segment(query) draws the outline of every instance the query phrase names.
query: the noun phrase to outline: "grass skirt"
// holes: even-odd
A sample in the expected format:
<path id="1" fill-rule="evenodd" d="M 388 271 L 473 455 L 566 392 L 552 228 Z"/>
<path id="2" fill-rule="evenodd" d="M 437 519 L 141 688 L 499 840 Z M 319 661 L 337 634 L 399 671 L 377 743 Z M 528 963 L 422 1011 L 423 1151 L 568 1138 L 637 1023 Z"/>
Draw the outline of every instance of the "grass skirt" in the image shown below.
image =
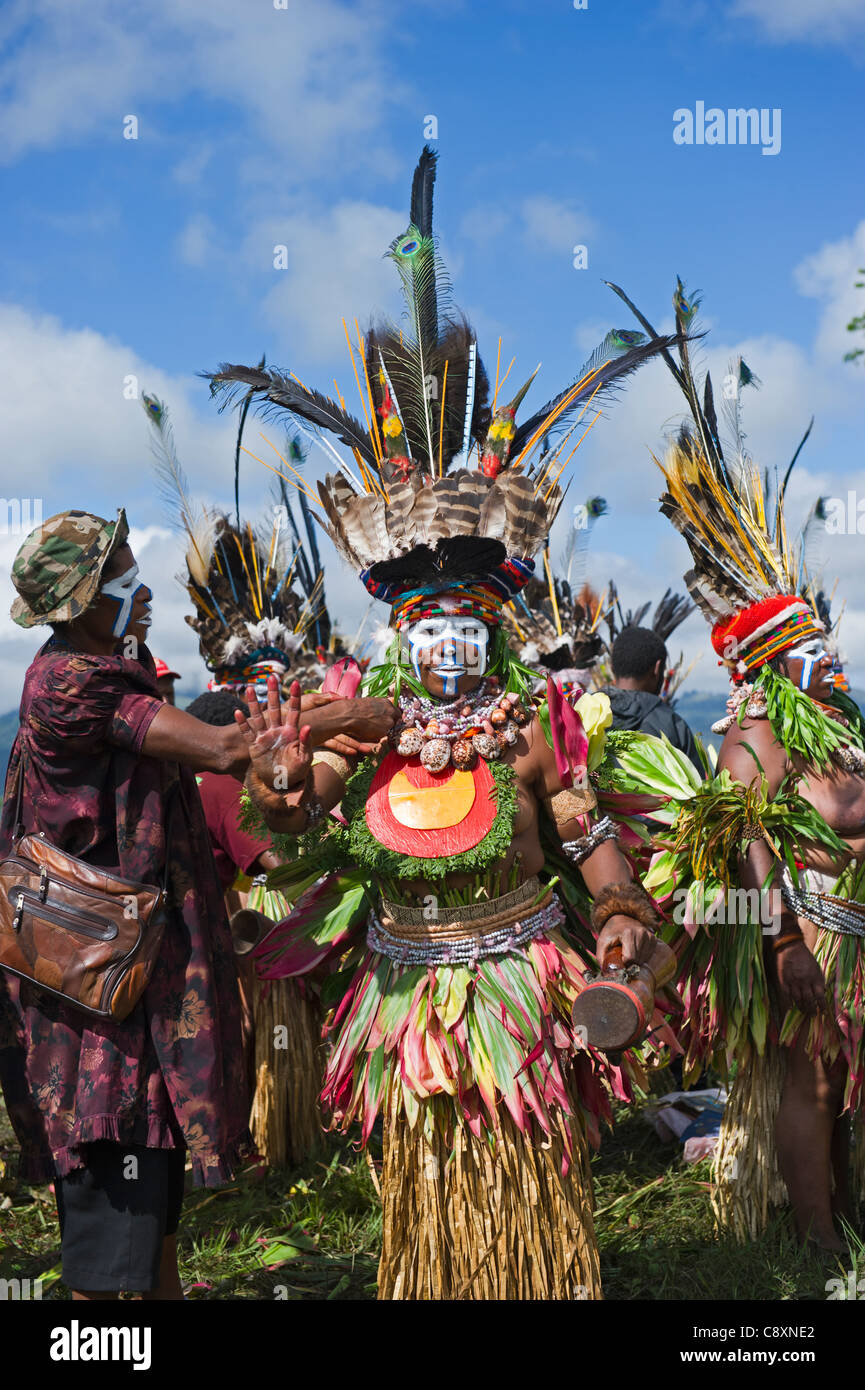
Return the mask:
<path id="1" fill-rule="evenodd" d="M 600 1299 L 599 1261 L 593 1226 L 588 1142 L 598 1143 L 601 1119 L 610 1119 L 610 1097 L 630 1098 L 632 1061 L 615 1068 L 603 1057 L 578 1047 L 570 1021 L 571 1007 L 584 982 L 584 964 L 560 934 L 552 931 L 503 956 L 482 958 L 471 966 L 403 966 L 367 950 L 333 1021 L 336 1035 L 325 1078 L 324 1101 L 339 1129 L 360 1120 L 365 1143 L 379 1113 L 384 1119 L 383 1241 L 378 1293 L 382 1299 Z"/>
<path id="2" fill-rule="evenodd" d="M 729 1231 L 740 1242 L 756 1239 L 765 1228 L 772 1208 L 782 1205 L 787 1201 L 787 1191 L 778 1167 L 775 1137 L 775 1124 L 784 1084 L 785 1070 L 784 1049 L 768 1042 L 761 1055 L 752 1046 L 740 1059 L 737 1073 L 731 1085 L 713 1161 L 712 1205 L 719 1228 Z"/>
<path id="3" fill-rule="evenodd" d="M 587 1142 L 579 1118 L 557 1110 L 553 1134 L 523 1132 L 506 1113 L 496 1138 L 474 1136 L 465 1124 L 453 1124 L 452 1115 L 435 1099 L 423 1102 L 415 1125 L 408 1125 L 398 1106 L 391 1104 L 384 1121 L 384 1163 L 382 1176 L 383 1240 L 378 1298 L 406 1300 L 566 1300 L 602 1298 L 599 1259 L 592 1217 L 592 1189 Z"/>
<path id="4" fill-rule="evenodd" d="M 319 1100 L 322 1081 L 324 1053 L 322 1040 L 323 1020 L 320 1000 L 310 983 L 292 978 L 256 980 L 254 1016 L 255 1085 L 250 1117 L 250 1125 L 256 1150 L 269 1164 L 296 1166 L 302 1164 L 321 1145 L 323 1130 Z M 278 922 L 292 910 L 281 894 L 254 884 L 247 905 Z"/>

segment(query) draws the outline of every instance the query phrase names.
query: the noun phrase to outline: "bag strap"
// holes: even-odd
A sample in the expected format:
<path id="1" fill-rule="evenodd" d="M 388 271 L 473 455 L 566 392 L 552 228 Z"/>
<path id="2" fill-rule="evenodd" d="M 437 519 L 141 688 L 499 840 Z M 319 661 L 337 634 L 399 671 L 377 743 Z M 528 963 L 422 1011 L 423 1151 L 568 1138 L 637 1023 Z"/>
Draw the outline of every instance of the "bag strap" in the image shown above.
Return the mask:
<path id="1" fill-rule="evenodd" d="M 179 777 L 170 790 L 168 797 L 168 807 L 165 825 L 165 846 L 164 863 L 160 887 L 167 902 L 168 901 L 170 864 L 169 851 L 171 840 L 171 830 L 177 806 L 178 799 L 186 806 L 181 782 Z M 16 772 L 15 810 L 13 824 L 13 844 L 22 837 L 25 832 L 21 816 L 23 801 L 24 778 L 23 774 L 24 756 L 23 744 Z"/>

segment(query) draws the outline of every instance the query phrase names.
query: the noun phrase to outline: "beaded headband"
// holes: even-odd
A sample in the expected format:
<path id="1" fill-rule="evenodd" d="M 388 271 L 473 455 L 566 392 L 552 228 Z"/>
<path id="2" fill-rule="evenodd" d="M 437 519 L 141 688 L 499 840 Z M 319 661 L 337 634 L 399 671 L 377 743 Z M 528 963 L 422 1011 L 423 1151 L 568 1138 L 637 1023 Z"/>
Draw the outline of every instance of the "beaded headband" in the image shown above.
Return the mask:
<path id="1" fill-rule="evenodd" d="M 764 641 L 750 650 L 742 652 L 742 661 L 747 669 L 751 670 L 763 664 L 805 638 L 826 636 L 822 627 L 810 612 L 799 612 L 786 620 L 779 628 L 767 636 Z"/>
<path id="2" fill-rule="evenodd" d="M 500 625 L 502 620 L 502 600 L 483 583 L 454 590 L 430 594 L 424 590 L 409 591 L 393 605 L 393 615 L 394 625 L 401 630 L 423 619 L 434 617 L 454 616 L 473 618 L 488 626 L 493 627 Z M 449 600 L 444 601 L 446 592 Z"/>

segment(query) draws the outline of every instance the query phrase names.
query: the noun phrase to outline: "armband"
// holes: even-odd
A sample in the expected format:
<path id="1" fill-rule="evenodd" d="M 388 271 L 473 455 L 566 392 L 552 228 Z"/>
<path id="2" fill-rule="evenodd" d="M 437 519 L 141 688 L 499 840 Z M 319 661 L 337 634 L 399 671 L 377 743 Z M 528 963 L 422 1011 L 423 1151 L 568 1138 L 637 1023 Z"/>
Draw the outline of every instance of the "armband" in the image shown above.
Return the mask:
<path id="1" fill-rule="evenodd" d="M 597 802 L 594 790 L 589 783 L 585 788 L 571 788 L 565 789 L 548 798 L 546 803 L 552 818 L 557 827 L 561 826 L 590 812 L 596 808 Z"/>
<path id="2" fill-rule="evenodd" d="M 344 781 L 351 775 L 351 768 L 346 758 L 327 749 L 315 750 L 313 758 L 313 767 L 319 764 L 327 764 Z"/>

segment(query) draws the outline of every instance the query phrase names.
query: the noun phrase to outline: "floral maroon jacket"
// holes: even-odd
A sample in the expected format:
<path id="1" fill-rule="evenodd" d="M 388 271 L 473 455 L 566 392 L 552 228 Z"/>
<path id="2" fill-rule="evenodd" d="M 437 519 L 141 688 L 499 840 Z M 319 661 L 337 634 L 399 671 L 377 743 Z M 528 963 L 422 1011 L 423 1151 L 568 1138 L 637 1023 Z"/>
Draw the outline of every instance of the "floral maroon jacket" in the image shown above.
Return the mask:
<path id="1" fill-rule="evenodd" d="M 18 770 L 23 767 L 22 825 L 69 853 L 134 880 L 159 884 L 164 866 L 166 809 L 171 797 L 176 808 L 170 820 L 170 884 L 173 900 L 156 969 L 140 1002 L 122 1024 L 94 1019 L 0 970 L 0 1074 L 8 1111 L 22 1146 L 22 1175 L 38 1182 L 83 1166 L 82 1144 L 103 1139 L 162 1148 L 189 1147 L 196 1185 L 214 1186 L 227 1179 L 247 1140 L 248 1101 L 242 1062 L 238 989 L 229 930 L 197 786 L 191 770 L 140 753 L 146 731 L 160 707 L 152 659 L 145 648 L 140 661 L 78 653 L 52 639 L 37 655 L 27 673 L 20 710 L 20 728 L 10 758 L 0 825 L 0 851 L 7 853 L 13 840 Z"/>

